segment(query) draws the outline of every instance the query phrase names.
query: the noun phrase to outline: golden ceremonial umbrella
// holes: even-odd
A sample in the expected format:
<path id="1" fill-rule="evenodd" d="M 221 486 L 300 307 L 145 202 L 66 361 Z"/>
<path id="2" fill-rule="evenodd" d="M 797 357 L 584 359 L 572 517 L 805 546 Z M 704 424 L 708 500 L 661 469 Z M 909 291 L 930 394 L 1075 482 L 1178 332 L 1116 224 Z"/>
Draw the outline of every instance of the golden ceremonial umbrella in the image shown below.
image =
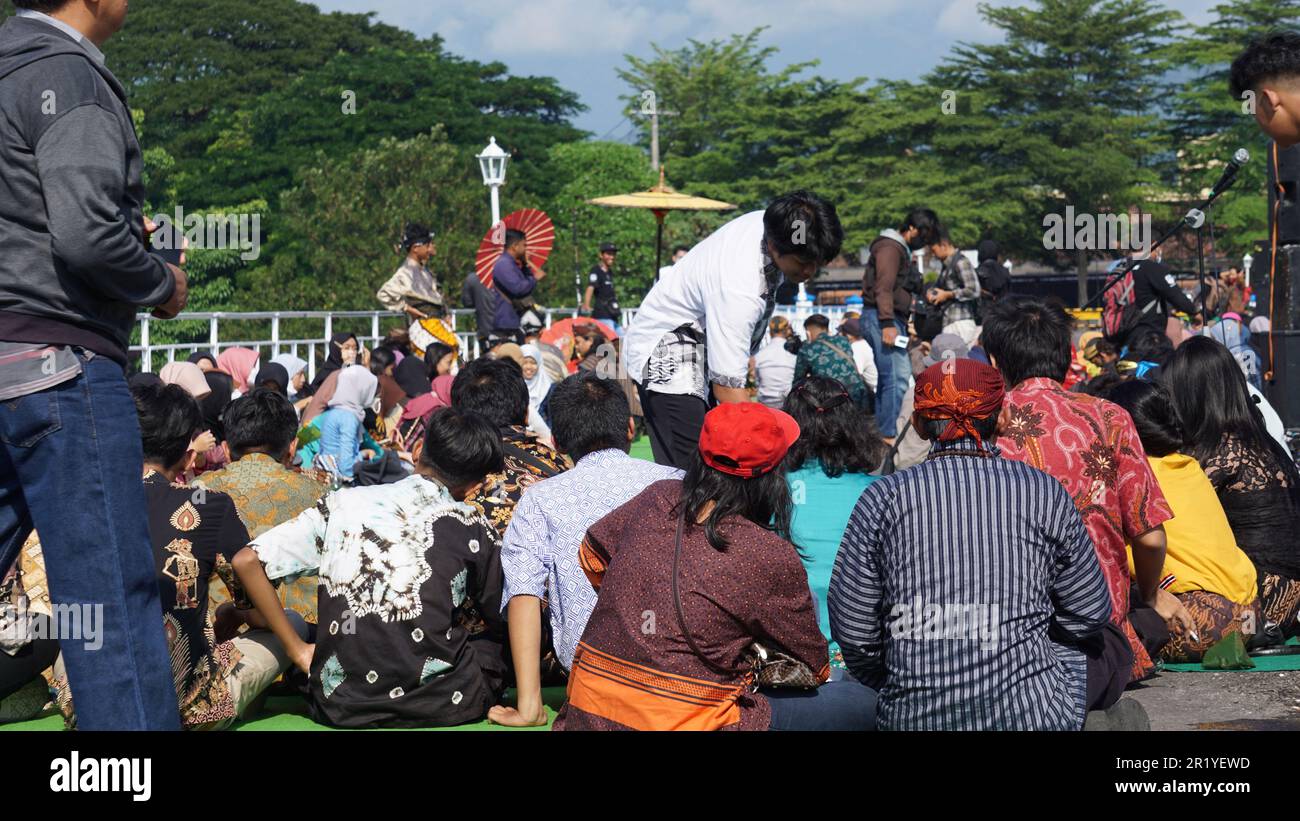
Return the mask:
<path id="1" fill-rule="evenodd" d="M 705 210 L 722 211 L 734 209 L 736 205 L 716 200 L 679 193 L 665 183 L 665 169 L 661 166 L 659 184 L 648 190 L 626 194 L 596 198 L 586 201 L 591 204 L 607 207 L 640 208 L 650 210 L 655 216 L 657 223 L 655 279 L 658 279 L 661 260 L 663 225 L 666 214 L 671 210 L 689 211 L 694 210 Z"/>

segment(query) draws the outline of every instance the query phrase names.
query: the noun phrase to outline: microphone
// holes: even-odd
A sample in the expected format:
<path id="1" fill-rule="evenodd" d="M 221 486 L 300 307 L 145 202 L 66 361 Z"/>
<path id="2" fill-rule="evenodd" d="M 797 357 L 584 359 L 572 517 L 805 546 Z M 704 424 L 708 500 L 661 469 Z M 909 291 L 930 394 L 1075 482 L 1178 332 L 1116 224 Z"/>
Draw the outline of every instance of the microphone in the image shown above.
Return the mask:
<path id="1" fill-rule="evenodd" d="M 1211 190 L 1210 198 L 1214 199 L 1233 184 L 1240 169 L 1249 159 L 1249 152 L 1243 148 L 1239 148 L 1232 156 L 1219 179 Z"/>

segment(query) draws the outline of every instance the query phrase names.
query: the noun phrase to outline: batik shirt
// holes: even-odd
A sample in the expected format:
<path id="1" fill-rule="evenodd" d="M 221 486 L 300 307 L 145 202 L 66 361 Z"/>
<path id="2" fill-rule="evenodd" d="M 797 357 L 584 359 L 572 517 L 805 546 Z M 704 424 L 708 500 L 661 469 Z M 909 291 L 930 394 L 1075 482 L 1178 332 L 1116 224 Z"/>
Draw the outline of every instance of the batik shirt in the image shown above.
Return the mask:
<path id="1" fill-rule="evenodd" d="M 171 656 L 183 725 L 192 726 L 222 721 L 236 717 L 234 700 L 226 679 L 241 655 L 231 642 L 216 642 L 208 605 L 208 579 L 217 571 L 238 604 L 247 607 L 247 599 L 230 569 L 228 559 L 249 543 L 248 534 L 229 495 L 212 491 L 205 492 L 171 482 L 155 471 L 144 477 L 151 540 L 154 552 L 164 628 Z"/>
<path id="2" fill-rule="evenodd" d="M 255 538 L 273 527 L 290 520 L 314 505 L 329 489 L 328 484 L 314 477 L 288 469 L 270 456 L 260 453 L 251 453 L 219 470 L 204 474 L 194 485 L 230 495 L 251 538 Z M 316 604 L 317 582 L 315 576 L 305 576 L 292 582 L 280 584 L 278 591 L 283 606 L 301 615 L 309 623 L 317 623 Z M 216 605 L 229 599 L 229 595 L 220 579 L 215 579 L 210 590 L 210 598 Z"/>
<path id="3" fill-rule="evenodd" d="M 489 475 L 478 493 L 465 501 L 481 511 L 491 523 L 499 538 L 503 537 L 515 507 L 525 489 L 543 480 L 569 469 L 573 465 L 568 458 L 540 442 L 523 427 L 514 426 L 501 429 L 505 466 L 502 472 Z"/>
<path id="4" fill-rule="evenodd" d="M 784 277 L 768 254 L 761 211 L 754 211 L 729 222 L 698 245 L 674 267 L 672 276 L 660 280 L 642 302 L 625 338 L 628 373 L 634 381 L 658 393 L 696 396 L 707 401 L 710 383 L 738 389 L 746 386 L 749 359 L 761 348 L 775 304 L 775 294 Z"/>
<path id="5" fill-rule="evenodd" d="M 1143 679 L 1155 666 L 1128 620 L 1130 581 L 1126 545 L 1173 516 L 1150 466 L 1130 416 L 1117 405 L 1089 395 L 1065 391 L 1061 384 L 1045 377 L 1026 380 L 1007 393 L 1003 407 L 1009 414 L 1009 425 L 999 433 L 998 443 L 1003 455 L 1045 471 L 1064 485 L 1083 518 L 1108 584 L 1112 603 L 1112 619 L 1126 635 L 1135 655 L 1131 680 Z"/>
<path id="6" fill-rule="evenodd" d="M 793 385 L 797 385 L 809 376 L 818 376 L 836 380 L 845 388 L 853 402 L 866 411 L 873 411 L 872 392 L 858 369 L 851 342 L 847 337 L 824 334 L 816 340 L 802 345 L 796 358 Z"/>
<path id="7" fill-rule="evenodd" d="M 418 475 L 391 484 L 343 489 L 331 493 L 296 518 L 262 534 L 252 544 L 272 581 L 311 573 L 319 575 L 319 625 L 310 674 L 311 710 L 314 720 L 341 728 L 447 726 L 482 720 L 504 691 L 504 624 L 500 617 L 501 576 L 499 539 L 491 524 L 475 508 L 456 502 L 442 485 Z M 487 630 L 476 635 L 464 626 L 465 612 L 473 609 L 482 614 Z"/>

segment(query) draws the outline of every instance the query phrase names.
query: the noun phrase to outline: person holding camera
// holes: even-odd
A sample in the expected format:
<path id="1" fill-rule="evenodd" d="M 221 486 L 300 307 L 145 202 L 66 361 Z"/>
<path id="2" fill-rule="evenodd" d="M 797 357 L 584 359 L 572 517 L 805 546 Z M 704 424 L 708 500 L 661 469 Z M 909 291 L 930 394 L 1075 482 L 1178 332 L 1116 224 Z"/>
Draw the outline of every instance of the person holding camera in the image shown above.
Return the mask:
<path id="1" fill-rule="evenodd" d="M 913 296 L 920 294 L 923 288 L 922 277 L 912 258 L 912 253 L 934 243 L 940 222 L 934 211 L 927 208 L 915 208 L 907 215 L 897 230 L 886 229 L 871 243 L 863 283 L 863 312 L 861 324 L 872 349 L 878 372 L 877 398 L 877 417 L 882 435 L 891 445 L 897 433 L 896 419 L 907 389 L 909 369 L 905 332 Z"/>

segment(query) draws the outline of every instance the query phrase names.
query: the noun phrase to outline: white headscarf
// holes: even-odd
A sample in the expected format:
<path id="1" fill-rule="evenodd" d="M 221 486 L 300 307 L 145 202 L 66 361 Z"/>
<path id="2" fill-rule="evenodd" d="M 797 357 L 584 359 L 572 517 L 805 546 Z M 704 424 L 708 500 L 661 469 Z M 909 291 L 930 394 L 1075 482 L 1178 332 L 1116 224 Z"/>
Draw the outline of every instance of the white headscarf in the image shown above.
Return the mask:
<path id="1" fill-rule="evenodd" d="M 335 391 L 328 403 L 329 409 L 339 408 L 347 410 L 360 421 L 364 420 L 366 411 L 374 402 L 378 387 L 377 377 L 362 365 L 350 365 L 340 370 Z"/>
<path id="2" fill-rule="evenodd" d="M 305 369 L 308 363 L 306 361 L 288 353 L 283 353 L 272 358 L 271 362 L 281 365 L 287 372 L 291 382 L 297 374 Z"/>
<path id="3" fill-rule="evenodd" d="M 535 409 L 539 407 L 548 394 L 552 386 L 552 381 L 545 369 L 541 351 L 536 345 L 526 344 L 521 347 L 523 357 L 533 359 L 537 366 L 537 371 L 531 379 L 526 379 L 531 406 Z"/>

